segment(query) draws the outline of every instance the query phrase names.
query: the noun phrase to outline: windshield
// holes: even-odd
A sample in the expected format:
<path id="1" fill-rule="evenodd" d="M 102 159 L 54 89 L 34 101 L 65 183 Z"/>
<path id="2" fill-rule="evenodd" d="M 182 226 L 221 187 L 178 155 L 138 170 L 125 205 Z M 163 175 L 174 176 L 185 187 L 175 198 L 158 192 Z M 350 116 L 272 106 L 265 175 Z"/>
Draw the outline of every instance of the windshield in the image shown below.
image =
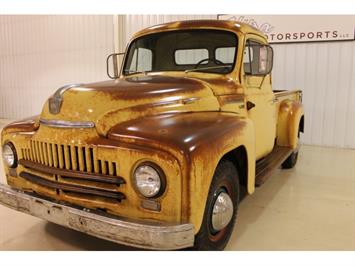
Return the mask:
<path id="1" fill-rule="evenodd" d="M 139 38 L 131 43 L 126 59 L 123 70 L 123 74 L 126 75 L 143 72 L 176 71 L 198 71 L 202 72 L 226 74 L 232 71 L 235 63 L 236 58 L 237 36 L 231 32 L 221 30 L 200 29 L 196 30 L 172 31 L 147 35 Z"/>

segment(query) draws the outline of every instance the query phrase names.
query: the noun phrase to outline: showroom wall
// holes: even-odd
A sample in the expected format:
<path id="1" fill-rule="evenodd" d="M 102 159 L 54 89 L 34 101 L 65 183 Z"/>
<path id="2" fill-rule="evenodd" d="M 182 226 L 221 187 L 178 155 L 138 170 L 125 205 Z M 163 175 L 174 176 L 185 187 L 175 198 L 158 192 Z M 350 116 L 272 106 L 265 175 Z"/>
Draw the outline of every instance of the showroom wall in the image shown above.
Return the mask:
<path id="1" fill-rule="evenodd" d="M 113 16 L 38 16 L 32 15 L 20 16 L 0 15 L 0 118 L 20 118 L 39 113 L 45 100 L 59 87 L 69 83 L 88 82 L 106 79 L 106 56 L 114 51 L 113 30 Z"/>
<path id="2" fill-rule="evenodd" d="M 0 118 L 19 118 L 40 112 L 42 105 L 46 98 L 62 85 L 75 82 L 87 82 L 106 79 L 105 57 L 114 50 L 122 51 L 133 33 L 145 27 L 174 20 L 216 18 L 216 15 L 126 15 L 124 16 L 0 16 Z M 288 44 L 274 44 L 275 58 L 273 77 L 274 89 L 289 89 L 298 88 L 304 90 L 304 102 L 306 110 L 306 133 L 303 137 L 303 142 L 309 144 L 355 148 L 355 89 L 354 85 L 355 67 L 355 42 L 351 41 L 343 42 L 331 42 Z"/>
<path id="3" fill-rule="evenodd" d="M 275 52 L 275 58 L 273 74 L 273 85 L 275 89 L 287 89 L 298 88 L 303 90 L 304 94 L 303 99 L 306 115 L 306 133 L 303 137 L 303 141 L 306 143 L 324 146 L 348 147 L 355 148 L 355 88 L 354 84 L 355 70 L 355 41 L 343 41 L 341 42 L 329 42 L 294 44 L 277 44 L 273 45 Z"/>

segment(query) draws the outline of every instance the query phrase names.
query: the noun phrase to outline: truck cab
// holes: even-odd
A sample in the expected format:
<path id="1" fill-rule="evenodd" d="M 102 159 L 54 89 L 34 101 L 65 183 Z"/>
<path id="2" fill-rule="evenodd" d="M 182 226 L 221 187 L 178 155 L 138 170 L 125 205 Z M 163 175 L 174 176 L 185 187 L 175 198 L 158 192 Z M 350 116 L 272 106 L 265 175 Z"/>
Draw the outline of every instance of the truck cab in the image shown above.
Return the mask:
<path id="1" fill-rule="evenodd" d="M 58 89 L 45 103 L 40 115 L 12 123 L 3 129 L 1 141 L 8 185 L 0 185 L 0 202 L 9 207 L 110 241 L 148 249 L 178 249 L 192 247 L 199 250 L 220 250 L 226 246 L 235 224 L 241 186 L 250 194 L 266 180 L 277 167 L 292 168 L 297 162 L 299 133 L 303 132 L 304 116 L 301 91 L 273 91 L 271 75 L 273 60 L 273 50 L 268 43 L 265 35 L 248 25 L 234 21 L 200 20 L 175 22 L 154 26 L 136 33 L 130 42 L 119 65 L 121 53 L 108 56 L 108 74 L 113 80 L 94 83 L 68 85 Z"/>

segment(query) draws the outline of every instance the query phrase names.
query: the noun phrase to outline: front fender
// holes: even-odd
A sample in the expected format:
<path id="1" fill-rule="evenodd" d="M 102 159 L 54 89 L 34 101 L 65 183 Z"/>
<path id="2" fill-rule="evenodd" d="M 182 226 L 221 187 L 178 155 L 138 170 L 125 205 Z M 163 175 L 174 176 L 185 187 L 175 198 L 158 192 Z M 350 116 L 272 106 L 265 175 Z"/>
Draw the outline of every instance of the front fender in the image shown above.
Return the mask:
<path id="1" fill-rule="evenodd" d="M 243 146 L 247 152 L 248 168 L 248 193 L 254 192 L 255 162 L 255 147 L 254 126 L 251 120 L 239 117 L 235 114 L 216 112 L 193 112 L 191 113 L 168 114 L 148 117 L 120 124 L 112 128 L 109 132 L 108 137 L 112 139 L 118 139 L 121 141 L 132 142 L 144 146 L 148 146 L 167 151 L 177 158 L 179 162 L 182 174 L 182 215 L 182 222 L 190 222 L 194 224 L 196 232 L 199 230 L 202 220 L 209 189 L 215 170 L 219 162 L 224 155 L 238 147 Z M 169 183 L 169 178 L 175 177 L 167 177 Z"/>
<path id="2" fill-rule="evenodd" d="M 39 125 L 39 115 L 34 116 L 30 117 L 17 121 L 13 122 L 9 124 L 4 127 L 1 133 L 2 137 L 6 134 L 17 132 L 32 132 L 38 129 Z"/>

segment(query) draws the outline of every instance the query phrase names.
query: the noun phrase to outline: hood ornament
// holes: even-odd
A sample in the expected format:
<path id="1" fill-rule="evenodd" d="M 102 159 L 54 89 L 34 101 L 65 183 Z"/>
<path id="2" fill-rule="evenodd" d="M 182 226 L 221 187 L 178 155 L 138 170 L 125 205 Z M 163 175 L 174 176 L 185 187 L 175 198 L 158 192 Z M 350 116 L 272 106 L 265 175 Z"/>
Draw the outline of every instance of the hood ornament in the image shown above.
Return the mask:
<path id="1" fill-rule="evenodd" d="M 65 91 L 75 87 L 79 87 L 83 85 L 84 84 L 69 84 L 71 85 L 67 85 L 60 88 L 49 98 L 49 112 L 52 114 L 58 114 L 60 111 L 63 100 L 63 95 Z"/>

